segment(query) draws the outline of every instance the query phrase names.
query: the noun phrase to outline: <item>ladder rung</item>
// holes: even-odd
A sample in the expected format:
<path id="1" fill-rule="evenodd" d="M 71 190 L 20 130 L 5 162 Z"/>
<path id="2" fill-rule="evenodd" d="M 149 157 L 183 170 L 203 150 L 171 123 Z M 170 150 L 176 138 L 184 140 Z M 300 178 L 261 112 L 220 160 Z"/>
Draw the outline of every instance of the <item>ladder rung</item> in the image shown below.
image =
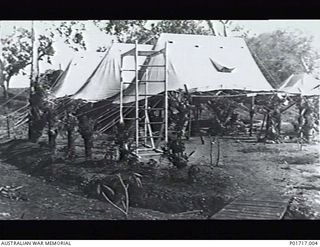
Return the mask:
<path id="1" fill-rule="evenodd" d="M 135 72 L 137 70 L 133 69 L 121 69 L 121 71 Z"/>
<path id="2" fill-rule="evenodd" d="M 165 65 L 139 65 L 142 67 L 165 67 Z"/>
<path id="3" fill-rule="evenodd" d="M 139 80 L 139 82 L 142 82 L 147 83 L 145 82 L 150 83 L 163 83 L 166 81 L 164 80 Z"/>
<path id="4" fill-rule="evenodd" d="M 122 82 L 122 84 L 132 84 L 132 82 Z"/>
<path id="5" fill-rule="evenodd" d="M 158 138 L 163 136 L 151 136 L 153 137 L 149 136 L 139 136 L 139 138 L 145 138 L 143 139 L 154 138 Z"/>
<path id="6" fill-rule="evenodd" d="M 156 155 L 160 155 L 163 153 L 155 152 L 154 153 L 150 153 L 140 154 L 139 152 L 138 156 L 147 156 Z"/>
<path id="7" fill-rule="evenodd" d="M 140 97 L 147 96 L 153 96 L 160 97 L 164 97 L 164 95 L 152 94 L 140 94 L 137 96 L 142 96 Z M 126 96 L 132 96 L 133 97 L 137 95 L 134 94 L 132 95 L 123 95 Z"/>
<path id="8" fill-rule="evenodd" d="M 136 118 L 122 118 L 125 120 L 136 120 Z"/>
<path id="9" fill-rule="evenodd" d="M 152 55 L 157 52 L 159 51 L 138 51 L 138 56 L 147 56 Z"/>

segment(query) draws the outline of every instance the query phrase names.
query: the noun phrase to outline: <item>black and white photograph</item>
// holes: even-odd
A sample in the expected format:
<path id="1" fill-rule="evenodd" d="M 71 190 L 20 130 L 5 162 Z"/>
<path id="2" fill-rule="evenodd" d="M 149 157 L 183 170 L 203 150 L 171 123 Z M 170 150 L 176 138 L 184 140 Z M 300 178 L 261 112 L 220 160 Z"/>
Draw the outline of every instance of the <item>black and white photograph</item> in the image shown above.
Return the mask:
<path id="1" fill-rule="evenodd" d="M 208 221 L 241 220 L 320 220 L 319 104 L 320 92 L 320 20 L 130 20 L 0 20 L 0 220 L 30 220 L 135 220 L 204 220 Z"/>

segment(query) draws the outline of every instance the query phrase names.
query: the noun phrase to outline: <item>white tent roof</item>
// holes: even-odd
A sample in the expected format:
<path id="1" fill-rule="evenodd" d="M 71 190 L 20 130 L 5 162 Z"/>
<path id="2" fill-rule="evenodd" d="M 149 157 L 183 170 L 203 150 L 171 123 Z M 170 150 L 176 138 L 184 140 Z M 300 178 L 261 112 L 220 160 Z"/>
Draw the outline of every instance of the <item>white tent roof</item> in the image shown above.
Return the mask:
<path id="1" fill-rule="evenodd" d="M 254 60 L 245 42 L 242 38 L 230 37 L 224 37 L 197 35 L 178 34 L 162 34 L 155 46 L 154 50 L 160 50 L 164 48 L 167 41 L 168 43 L 168 90 L 172 90 L 183 89 L 185 83 L 189 89 L 194 89 L 198 91 L 209 91 L 223 89 L 234 89 L 256 91 L 268 91 L 273 89 L 261 72 Z M 148 80 L 164 80 L 164 72 L 163 68 L 156 68 L 154 67 L 149 69 Z M 164 91 L 163 84 L 150 84 L 148 94 L 156 94 Z M 149 65 L 164 65 L 164 57 L 160 55 L 151 58 Z M 123 93 L 126 95 L 134 95 L 135 90 L 134 85 L 132 85 Z M 124 103 L 134 101 L 134 96 L 124 96 Z M 145 94 L 144 85 L 140 85 L 139 90 L 140 94 Z"/>
<path id="2" fill-rule="evenodd" d="M 122 54 L 134 48 L 136 46 L 133 44 L 121 43 L 113 43 L 107 54 L 96 68 L 91 76 L 86 78 L 85 82 L 74 95 L 73 98 L 78 99 L 83 99 L 89 101 L 96 101 L 106 99 L 112 97 L 120 92 L 120 86 L 121 54 Z M 123 69 L 134 70 L 135 66 L 134 56 L 126 56 L 123 61 Z M 124 71 L 122 74 L 123 80 L 127 82 L 132 82 L 135 76 L 135 71 Z M 138 45 L 139 49 L 147 50 L 151 50 L 153 46 L 149 45 Z M 138 62 L 140 64 L 144 63 L 146 57 L 139 57 Z"/>
<path id="3" fill-rule="evenodd" d="M 285 80 L 283 84 L 278 90 L 281 91 L 294 94 L 311 95 L 320 95 L 320 80 L 315 78 L 311 75 L 309 74 L 304 73 L 300 74 L 292 75 L 287 79 Z"/>
<path id="4" fill-rule="evenodd" d="M 106 54 L 101 52 L 93 52 L 84 51 L 80 52 L 77 52 L 69 63 L 64 73 L 60 76 L 52 90 L 52 94 L 56 97 L 60 97 L 72 95 L 78 91 L 86 81 L 88 77 L 92 74 L 98 65 Z"/>

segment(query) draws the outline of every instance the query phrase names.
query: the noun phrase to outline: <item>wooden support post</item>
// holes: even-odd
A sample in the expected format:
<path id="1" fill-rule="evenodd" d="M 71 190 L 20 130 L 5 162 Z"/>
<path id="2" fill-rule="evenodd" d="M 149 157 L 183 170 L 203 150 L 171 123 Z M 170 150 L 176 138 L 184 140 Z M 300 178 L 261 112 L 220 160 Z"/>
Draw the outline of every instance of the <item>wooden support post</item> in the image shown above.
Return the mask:
<path id="1" fill-rule="evenodd" d="M 191 97 L 190 95 L 186 84 L 184 84 L 185 91 L 188 97 L 189 110 L 188 115 L 188 119 L 189 117 L 187 125 L 188 127 L 187 135 L 187 139 L 189 139 L 191 136 L 191 121 L 192 123 L 191 115 L 191 111 L 190 107 L 191 103 Z"/>
<path id="2" fill-rule="evenodd" d="M 210 140 L 210 165 L 213 165 L 213 146 L 214 142 L 211 135 L 209 136 Z"/>
<path id="3" fill-rule="evenodd" d="M 135 42 L 135 53 L 134 57 L 135 63 L 135 126 L 136 132 L 135 130 L 136 154 L 138 157 L 139 153 L 138 155 L 139 141 L 139 87 L 138 68 L 138 44 L 136 40 Z"/>
<path id="4" fill-rule="evenodd" d="M 164 129 L 165 137 L 165 141 L 167 144 L 168 140 L 168 103 L 168 59 L 169 49 L 168 42 L 166 42 L 165 47 L 165 55 L 164 53 L 165 59 L 165 70 L 164 94 L 164 125 L 165 131 Z"/>
<path id="5" fill-rule="evenodd" d="M 144 136 L 147 136 L 148 134 L 148 123 L 150 126 L 150 123 L 148 113 L 148 97 L 146 95 L 148 95 L 148 74 L 149 70 L 147 69 L 146 68 L 145 77 L 145 107 L 144 112 L 145 116 L 144 131 Z M 146 145 L 147 143 L 147 139 L 145 137 L 144 141 Z"/>

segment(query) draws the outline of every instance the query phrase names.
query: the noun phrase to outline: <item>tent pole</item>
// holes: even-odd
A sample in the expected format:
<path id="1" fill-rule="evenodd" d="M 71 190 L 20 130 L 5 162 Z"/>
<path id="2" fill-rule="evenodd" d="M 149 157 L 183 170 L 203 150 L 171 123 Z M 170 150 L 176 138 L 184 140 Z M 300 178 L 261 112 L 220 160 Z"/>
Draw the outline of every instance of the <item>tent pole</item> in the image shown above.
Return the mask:
<path id="1" fill-rule="evenodd" d="M 138 74 L 138 44 L 136 40 L 135 42 L 135 52 L 134 56 L 135 62 L 135 109 L 135 126 L 136 132 L 135 130 L 136 140 L 136 154 L 138 157 L 139 139 L 139 86 L 138 81 L 139 83 Z"/>
<path id="2" fill-rule="evenodd" d="M 164 106 L 164 123 L 165 131 L 164 129 L 165 137 L 165 141 L 167 144 L 168 140 L 168 104 L 168 42 L 166 42 L 165 45 L 165 74 L 164 91 L 164 101 L 165 99 Z"/>

